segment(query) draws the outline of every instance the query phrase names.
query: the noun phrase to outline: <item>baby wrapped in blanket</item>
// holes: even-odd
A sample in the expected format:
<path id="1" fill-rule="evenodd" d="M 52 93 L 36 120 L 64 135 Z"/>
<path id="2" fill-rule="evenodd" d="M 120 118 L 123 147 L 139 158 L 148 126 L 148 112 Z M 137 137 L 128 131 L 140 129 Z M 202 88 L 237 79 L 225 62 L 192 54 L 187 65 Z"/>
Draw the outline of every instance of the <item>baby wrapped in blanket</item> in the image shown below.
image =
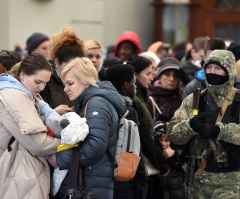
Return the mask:
<path id="1" fill-rule="evenodd" d="M 61 138 L 61 145 L 58 146 L 57 151 L 58 152 L 78 146 L 78 143 L 84 141 L 89 132 L 89 128 L 87 124 L 86 123 L 86 118 L 82 118 L 74 112 L 70 112 L 68 113 L 61 115 L 63 116 L 57 115 L 55 115 L 47 117 L 45 121 L 46 126 L 53 132 L 53 136 Z M 55 196 L 60 188 L 62 182 L 67 174 L 68 170 L 59 170 L 59 168 L 55 168 L 52 176 L 51 183 L 51 195 Z"/>

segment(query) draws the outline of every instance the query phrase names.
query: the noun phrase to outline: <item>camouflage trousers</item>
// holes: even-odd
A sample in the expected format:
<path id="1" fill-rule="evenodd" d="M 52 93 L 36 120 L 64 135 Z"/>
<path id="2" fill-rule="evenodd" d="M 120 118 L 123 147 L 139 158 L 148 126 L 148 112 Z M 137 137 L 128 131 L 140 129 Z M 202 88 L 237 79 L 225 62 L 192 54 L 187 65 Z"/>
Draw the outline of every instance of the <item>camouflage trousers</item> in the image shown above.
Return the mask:
<path id="1" fill-rule="evenodd" d="M 204 171 L 202 174 L 195 176 L 193 185 L 191 193 L 192 199 L 239 199 L 240 197 L 240 172 L 238 171 L 229 172 L 223 173 L 216 173 L 208 172 Z"/>

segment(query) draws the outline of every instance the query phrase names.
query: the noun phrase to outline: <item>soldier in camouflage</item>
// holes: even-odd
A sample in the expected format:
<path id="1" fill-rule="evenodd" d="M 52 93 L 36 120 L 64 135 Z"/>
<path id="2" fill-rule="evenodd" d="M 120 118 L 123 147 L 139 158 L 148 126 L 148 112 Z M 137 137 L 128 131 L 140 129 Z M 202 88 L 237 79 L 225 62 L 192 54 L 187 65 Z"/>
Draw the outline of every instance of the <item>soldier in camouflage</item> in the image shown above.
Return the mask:
<path id="1" fill-rule="evenodd" d="M 193 94 L 186 97 L 170 122 L 167 127 L 167 133 L 170 141 L 176 144 L 187 144 L 195 135 L 195 140 L 194 144 L 196 161 L 196 171 L 201 164 L 204 158 L 207 162 L 203 170 L 203 171 L 195 175 L 192 190 L 191 197 L 201 199 L 213 198 L 214 199 L 224 199 L 229 198 L 234 199 L 240 198 L 240 168 L 240 127 L 239 123 L 240 101 L 240 93 L 238 89 L 233 88 L 235 73 L 235 60 L 234 56 L 230 51 L 224 50 L 214 50 L 207 59 L 203 67 L 204 71 L 205 80 L 207 88 L 201 92 L 198 115 L 194 116 L 192 112 L 193 98 Z M 215 123 L 219 114 L 222 114 L 222 106 L 227 95 L 232 88 L 233 94 L 229 104 L 223 117 L 221 122 Z"/>

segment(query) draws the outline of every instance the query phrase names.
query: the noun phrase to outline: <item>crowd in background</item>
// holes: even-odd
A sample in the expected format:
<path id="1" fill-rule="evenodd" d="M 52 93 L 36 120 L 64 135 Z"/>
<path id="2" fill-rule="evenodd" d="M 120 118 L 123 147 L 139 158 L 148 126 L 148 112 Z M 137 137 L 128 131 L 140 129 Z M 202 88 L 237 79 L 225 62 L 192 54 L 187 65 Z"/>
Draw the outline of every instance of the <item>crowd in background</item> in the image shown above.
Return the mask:
<path id="1" fill-rule="evenodd" d="M 0 94 L 1 116 L 0 129 L 0 164 L 2 168 L 0 172 L 0 198 L 63 198 L 67 193 L 69 174 L 65 176 L 57 193 L 53 195 L 50 190 L 53 168 L 69 169 L 71 161 L 71 148 L 63 151 L 56 151 L 61 142 L 59 138 L 49 136 L 49 130 L 45 124 L 46 118 L 55 113 L 61 116 L 75 111 L 80 117 L 84 117 L 84 111 L 89 99 L 93 97 L 88 104 L 86 117 L 89 128 L 89 134 L 80 146 L 80 154 L 79 165 L 84 168 L 85 184 L 83 190 L 92 193 L 92 198 L 153 199 L 157 198 L 184 199 L 186 192 L 186 179 L 189 148 L 187 143 L 180 145 L 171 142 L 167 134 L 167 125 L 184 100 L 198 88 L 203 90 L 207 87 L 203 67 L 206 60 L 213 51 L 220 50 L 232 52 L 235 59 L 234 88 L 240 88 L 240 43 L 235 41 L 227 42 L 220 38 L 198 37 L 191 42 L 187 41 L 172 45 L 159 41 L 152 44 L 146 49 L 141 49 L 141 40 L 136 33 L 129 31 L 123 32 L 113 45 L 105 48 L 97 41 L 93 40 L 84 41 L 71 27 L 64 27 L 61 31 L 51 36 L 38 32 L 34 33 L 27 38 L 24 50 L 19 47 L 12 51 L 1 49 L 0 56 Z M 135 177 L 129 182 L 118 182 L 113 180 L 113 169 L 105 153 L 107 148 L 114 154 L 117 140 L 118 120 L 118 112 L 123 116 L 126 110 L 130 111 L 126 117 L 138 125 L 141 144 L 140 162 Z M 9 154 L 14 153 L 19 161 L 15 162 Z M 13 193 L 17 197 L 10 197 Z"/>

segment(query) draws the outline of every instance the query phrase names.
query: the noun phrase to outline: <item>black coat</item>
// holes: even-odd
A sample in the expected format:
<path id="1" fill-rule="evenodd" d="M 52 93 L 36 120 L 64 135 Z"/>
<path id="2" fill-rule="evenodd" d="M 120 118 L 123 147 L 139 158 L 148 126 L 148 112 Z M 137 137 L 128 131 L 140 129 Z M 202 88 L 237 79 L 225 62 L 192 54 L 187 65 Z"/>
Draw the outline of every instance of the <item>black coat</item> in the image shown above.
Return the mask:
<path id="1" fill-rule="evenodd" d="M 188 151 L 185 146 L 178 146 L 171 144 L 171 148 L 175 151 L 175 153 L 172 157 L 167 159 L 168 164 L 170 167 L 170 171 L 168 175 L 166 176 L 160 176 L 159 178 L 159 182 L 160 186 L 164 199 L 184 199 L 185 197 L 185 185 L 184 187 L 185 172 L 182 167 L 182 163 L 187 162 L 186 154 L 187 156 Z M 161 151 L 162 147 L 157 138 L 154 138 L 154 141 Z"/>
<path id="2" fill-rule="evenodd" d="M 182 66 L 183 71 L 187 74 L 191 82 L 192 79 L 193 81 L 194 76 L 197 71 L 201 70 L 201 68 L 195 65 L 191 62 L 191 61 L 190 59 L 187 63 Z"/>

